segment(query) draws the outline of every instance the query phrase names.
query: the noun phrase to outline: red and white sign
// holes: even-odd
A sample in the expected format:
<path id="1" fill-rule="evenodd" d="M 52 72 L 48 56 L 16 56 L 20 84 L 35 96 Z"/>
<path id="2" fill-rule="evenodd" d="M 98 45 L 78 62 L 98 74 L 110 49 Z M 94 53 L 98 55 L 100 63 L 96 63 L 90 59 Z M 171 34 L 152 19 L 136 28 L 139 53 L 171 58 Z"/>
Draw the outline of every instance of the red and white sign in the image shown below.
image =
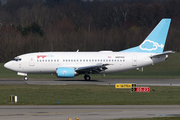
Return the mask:
<path id="1" fill-rule="evenodd" d="M 148 87 L 136 87 L 136 92 L 150 92 L 150 88 Z"/>

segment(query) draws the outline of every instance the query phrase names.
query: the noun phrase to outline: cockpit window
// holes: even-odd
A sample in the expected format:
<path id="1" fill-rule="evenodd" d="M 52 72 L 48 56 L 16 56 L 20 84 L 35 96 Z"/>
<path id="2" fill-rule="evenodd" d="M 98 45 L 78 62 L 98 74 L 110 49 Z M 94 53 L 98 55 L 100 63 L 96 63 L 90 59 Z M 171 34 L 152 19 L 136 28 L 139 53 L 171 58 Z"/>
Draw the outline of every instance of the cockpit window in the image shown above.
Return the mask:
<path id="1" fill-rule="evenodd" d="M 21 58 L 17 57 L 16 57 L 12 60 L 17 61 L 21 61 Z"/>

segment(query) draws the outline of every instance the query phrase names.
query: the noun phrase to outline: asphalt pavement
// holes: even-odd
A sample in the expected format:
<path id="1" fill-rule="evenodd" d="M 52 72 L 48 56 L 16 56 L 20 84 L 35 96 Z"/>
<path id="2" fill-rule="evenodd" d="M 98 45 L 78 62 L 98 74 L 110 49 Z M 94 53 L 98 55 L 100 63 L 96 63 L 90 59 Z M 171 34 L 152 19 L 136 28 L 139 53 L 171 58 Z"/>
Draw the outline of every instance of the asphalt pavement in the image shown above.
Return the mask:
<path id="1" fill-rule="evenodd" d="M 4 105 L 6 106 L 0 106 L 0 119 L 5 120 L 66 120 L 70 119 L 74 120 L 79 117 L 79 120 L 105 120 L 109 119 L 128 118 L 142 118 L 163 117 L 169 117 L 180 116 L 180 105 L 39 105 L 14 105 L 9 106 Z"/>

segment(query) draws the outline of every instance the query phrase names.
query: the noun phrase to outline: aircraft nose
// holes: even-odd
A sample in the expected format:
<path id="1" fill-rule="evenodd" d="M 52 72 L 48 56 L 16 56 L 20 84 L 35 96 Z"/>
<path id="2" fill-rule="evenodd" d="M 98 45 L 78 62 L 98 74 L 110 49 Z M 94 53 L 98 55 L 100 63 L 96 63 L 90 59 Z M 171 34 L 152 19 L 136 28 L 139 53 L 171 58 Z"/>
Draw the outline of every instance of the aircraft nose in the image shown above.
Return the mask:
<path id="1" fill-rule="evenodd" d="M 4 67 L 8 69 L 10 69 L 10 62 L 8 62 L 4 64 Z"/>
<path id="2" fill-rule="evenodd" d="M 13 71 L 17 71 L 19 67 L 18 66 L 17 62 L 15 61 L 10 61 L 4 64 L 5 69 L 6 68 Z"/>

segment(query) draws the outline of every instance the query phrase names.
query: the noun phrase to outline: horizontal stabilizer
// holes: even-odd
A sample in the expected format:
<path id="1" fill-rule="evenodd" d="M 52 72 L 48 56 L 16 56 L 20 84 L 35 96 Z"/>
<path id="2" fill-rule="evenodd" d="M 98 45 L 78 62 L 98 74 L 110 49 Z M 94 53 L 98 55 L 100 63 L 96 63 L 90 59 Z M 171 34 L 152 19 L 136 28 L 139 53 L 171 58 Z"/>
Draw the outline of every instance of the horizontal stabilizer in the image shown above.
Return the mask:
<path id="1" fill-rule="evenodd" d="M 160 56 L 165 55 L 171 54 L 172 53 L 176 53 L 173 51 L 166 51 L 160 54 L 158 54 L 151 56 L 151 58 Z"/>

